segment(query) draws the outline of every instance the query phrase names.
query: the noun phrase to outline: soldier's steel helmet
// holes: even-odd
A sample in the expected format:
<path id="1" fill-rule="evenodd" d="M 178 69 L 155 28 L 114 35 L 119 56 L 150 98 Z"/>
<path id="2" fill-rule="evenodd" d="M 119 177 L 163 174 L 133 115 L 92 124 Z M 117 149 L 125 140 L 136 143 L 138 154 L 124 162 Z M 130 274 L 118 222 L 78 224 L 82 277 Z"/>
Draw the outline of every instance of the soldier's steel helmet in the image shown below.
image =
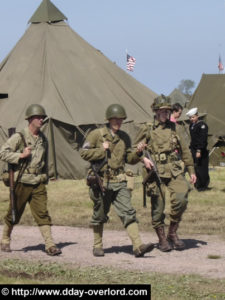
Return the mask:
<path id="1" fill-rule="evenodd" d="M 45 110 L 41 105 L 37 104 L 34 104 L 30 105 L 27 109 L 25 114 L 25 118 L 26 120 L 33 116 L 43 116 L 45 118 L 47 116 Z"/>
<path id="2" fill-rule="evenodd" d="M 117 118 L 126 119 L 127 117 L 126 112 L 123 106 L 119 104 L 112 104 L 107 108 L 106 113 L 106 119 L 108 120 L 113 118 Z"/>
<path id="3" fill-rule="evenodd" d="M 170 97 L 166 96 L 162 94 L 161 95 L 155 98 L 152 105 L 151 106 L 154 111 L 160 109 L 169 109 L 171 110 L 172 108 L 171 101 Z"/>

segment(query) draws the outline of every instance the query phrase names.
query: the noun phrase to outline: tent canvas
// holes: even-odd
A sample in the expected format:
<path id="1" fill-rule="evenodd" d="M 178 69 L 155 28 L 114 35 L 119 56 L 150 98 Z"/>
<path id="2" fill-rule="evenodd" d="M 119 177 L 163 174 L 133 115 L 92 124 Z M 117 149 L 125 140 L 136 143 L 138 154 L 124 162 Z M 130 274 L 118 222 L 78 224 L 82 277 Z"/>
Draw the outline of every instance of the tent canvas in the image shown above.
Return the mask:
<path id="1" fill-rule="evenodd" d="M 188 98 L 178 89 L 174 89 L 170 94 L 169 96 L 171 100 L 172 105 L 173 104 L 178 103 L 184 108 L 188 102 Z"/>
<path id="2" fill-rule="evenodd" d="M 223 163 L 221 164 L 225 164 L 224 148 L 225 142 L 225 74 L 203 74 L 199 83 L 199 84 L 191 98 L 189 105 L 189 109 L 194 107 L 198 107 L 198 111 L 206 114 L 205 120 L 209 128 L 209 132 L 208 147 L 210 151 L 210 161 L 213 165 Z"/>
<path id="3" fill-rule="evenodd" d="M 209 133 L 217 137 L 221 136 L 225 136 L 225 74 L 203 74 L 199 84 L 197 88 L 192 96 L 188 108 L 198 107 L 199 111 L 203 113 L 207 113 L 207 123 L 209 127 Z"/>
<path id="4" fill-rule="evenodd" d="M 84 177 L 87 165 L 79 156 L 78 150 L 82 143 L 84 134 L 87 130 L 105 122 L 104 117 L 106 108 L 113 103 L 121 103 L 126 109 L 129 123 L 131 127 L 136 126 L 130 121 L 143 122 L 153 119 L 150 106 L 156 94 L 136 80 L 112 62 L 100 51 L 94 48 L 78 35 L 65 21 L 66 17 L 48 0 L 43 0 L 40 6 L 30 19 L 31 23 L 24 34 L 0 65 L 0 90 L 8 94 L 8 98 L 0 101 L 1 121 L 1 126 L 6 129 L 10 127 L 16 127 L 18 131 L 28 124 L 24 119 L 26 109 L 30 104 L 38 103 L 44 106 L 48 115 L 43 130 L 46 134 L 50 143 L 49 168 L 51 176 L 75 179 Z"/>

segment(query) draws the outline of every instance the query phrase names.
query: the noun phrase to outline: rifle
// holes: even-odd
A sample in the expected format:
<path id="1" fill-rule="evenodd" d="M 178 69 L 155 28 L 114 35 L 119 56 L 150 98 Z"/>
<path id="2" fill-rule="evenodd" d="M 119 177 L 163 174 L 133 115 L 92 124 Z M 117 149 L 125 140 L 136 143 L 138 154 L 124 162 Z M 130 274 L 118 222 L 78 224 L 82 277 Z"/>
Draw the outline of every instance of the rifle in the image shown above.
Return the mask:
<path id="1" fill-rule="evenodd" d="M 153 169 L 149 170 L 147 170 L 147 175 L 143 180 L 142 185 L 143 183 L 143 207 L 147 207 L 146 204 L 146 186 L 147 182 L 153 182 L 155 181 L 160 192 L 160 194 L 163 200 L 165 200 L 164 197 L 161 187 L 162 181 L 161 183 L 161 179 L 159 175 L 156 163 L 155 163 L 150 154 L 149 151 L 145 150 L 145 156 L 151 161 L 153 165 Z"/>
<path id="2" fill-rule="evenodd" d="M 15 196 L 14 179 L 14 169 L 13 164 L 8 163 L 9 177 L 9 182 L 10 200 L 12 216 L 12 224 L 13 226 L 16 222 L 16 209 Z M 16 128 L 9 128 L 8 131 L 9 138 L 10 137 L 16 132 Z"/>

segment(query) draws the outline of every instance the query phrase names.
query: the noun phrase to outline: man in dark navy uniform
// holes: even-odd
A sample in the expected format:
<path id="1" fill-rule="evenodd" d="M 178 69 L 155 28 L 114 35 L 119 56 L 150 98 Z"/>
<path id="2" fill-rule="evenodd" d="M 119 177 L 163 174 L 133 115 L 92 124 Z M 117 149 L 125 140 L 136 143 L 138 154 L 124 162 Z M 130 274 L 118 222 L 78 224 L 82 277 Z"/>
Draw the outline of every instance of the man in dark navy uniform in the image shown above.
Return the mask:
<path id="1" fill-rule="evenodd" d="M 191 140 L 190 147 L 195 165 L 195 171 L 197 178 L 197 182 L 196 180 L 195 186 L 198 191 L 204 191 L 208 189 L 208 185 L 210 180 L 208 167 L 209 163 L 209 157 L 207 147 L 208 131 L 208 127 L 206 123 L 199 119 L 198 112 L 198 108 L 192 108 L 185 114 L 188 116 L 191 123 L 189 128 L 190 132 Z"/>

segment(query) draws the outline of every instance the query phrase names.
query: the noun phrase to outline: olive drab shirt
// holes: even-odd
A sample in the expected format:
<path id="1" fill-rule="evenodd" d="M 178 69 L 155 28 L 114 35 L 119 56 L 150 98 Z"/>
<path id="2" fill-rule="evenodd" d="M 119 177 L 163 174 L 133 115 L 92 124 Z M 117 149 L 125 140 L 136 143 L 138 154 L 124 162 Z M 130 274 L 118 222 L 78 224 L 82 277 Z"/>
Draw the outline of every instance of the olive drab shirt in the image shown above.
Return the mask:
<path id="1" fill-rule="evenodd" d="M 125 163 L 131 164 L 135 164 L 140 161 L 140 157 L 136 153 L 136 152 L 132 150 L 130 137 L 123 131 L 119 130 L 113 137 L 110 130 L 107 126 L 94 130 L 89 133 L 81 151 L 80 152 L 81 157 L 85 160 L 90 161 L 88 162 L 93 162 L 104 159 L 106 155 L 106 152 L 103 147 L 103 142 L 108 141 L 109 143 L 110 155 L 108 155 L 108 164 L 103 166 L 101 170 L 102 173 L 107 170 L 113 174 L 125 173 L 124 172 Z"/>
<path id="2" fill-rule="evenodd" d="M 46 182 L 48 178 L 47 173 L 47 140 L 41 131 L 37 137 L 33 136 L 27 127 L 21 131 L 25 139 L 27 146 L 31 147 L 31 155 L 27 158 L 26 167 L 19 181 L 20 182 L 28 184 L 37 184 L 41 182 Z M 15 175 L 17 175 L 20 167 L 23 160 L 20 159 L 20 155 L 25 147 L 22 139 L 20 133 L 16 133 L 11 136 L 1 148 L 0 151 L 0 158 L 1 160 L 15 165 L 17 171 Z"/>
<path id="3" fill-rule="evenodd" d="M 166 123 L 162 124 L 155 120 L 155 124 L 146 124 L 142 125 L 134 143 L 135 147 L 136 147 L 138 143 L 143 142 L 147 144 L 147 149 L 151 155 L 152 159 L 154 160 L 157 165 L 159 176 L 163 178 L 171 178 L 172 176 L 176 177 L 184 172 L 184 166 L 186 166 L 189 175 L 194 174 L 194 166 L 192 157 L 190 151 L 186 142 L 181 135 L 177 125 L 169 120 Z"/>

